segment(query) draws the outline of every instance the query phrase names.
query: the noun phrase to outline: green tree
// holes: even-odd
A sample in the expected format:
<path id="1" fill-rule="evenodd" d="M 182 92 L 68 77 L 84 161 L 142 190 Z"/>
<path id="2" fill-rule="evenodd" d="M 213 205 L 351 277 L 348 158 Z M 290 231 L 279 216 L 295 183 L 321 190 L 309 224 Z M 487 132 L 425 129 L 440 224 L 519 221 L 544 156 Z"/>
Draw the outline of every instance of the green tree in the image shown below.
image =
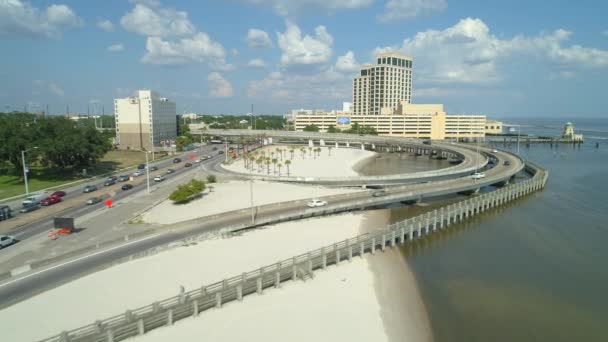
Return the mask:
<path id="1" fill-rule="evenodd" d="M 304 126 L 303 131 L 308 132 L 319 132 L 319 127 L 315 125 L 309 125 L 305 127 Z"/>
<path id="2" fill-rule="evenodd" d="M 287 175 L 289 178 L 290 174 L 290 166 L 292 162 L 290 161 L 292 160 L 287 160 L 285 161 L 285 165 L 287 168 Z"/>
<path id="3" fill-rule="evenodd" d="M 272 160 L 271 158 L 271 161 L 273 165 L 273 173 L 276 174 L 276 168 L 278 161 L 278 159 L 277 158 L 273 158 Z"/>
<path id="4" fill-rule="evenodd" d="M 283 165 L 280 163 L 279 163 L 276 165 L 278 169 L 278 176 L 282 175 L 281 174 L 281 169 Z"/>
<path id="5" fill-rule="evenodd" d="M 336 128 L 334 125 L 330 125 L 327 130 L 328 133 L 340 133 L 341 131 L 341 130 Z"/>
<path id="6" fill-rule="evenodd" d="M 208 175 L 207 178 L 207 183 L 211 184 L 212 183 L 216 183 L 216 176 L 214 175 Z"/>

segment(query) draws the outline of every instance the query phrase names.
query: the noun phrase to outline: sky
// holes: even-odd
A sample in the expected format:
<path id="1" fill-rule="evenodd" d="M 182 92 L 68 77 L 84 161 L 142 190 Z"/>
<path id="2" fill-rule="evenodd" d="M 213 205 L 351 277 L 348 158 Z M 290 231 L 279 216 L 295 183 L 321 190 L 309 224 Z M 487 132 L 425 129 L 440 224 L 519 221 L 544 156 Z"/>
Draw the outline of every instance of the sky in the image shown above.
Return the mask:
<path id="1" fill-rule="evenodd" d="M 443 103 L 448 113 L 484 114 L 499 118 L 528 116 L 541 117 L 607 117 L 608 43 L 608 1 L 530 0 L 289 0 L 52 0 L 46 1 L 0 0 L 0 111 L 24 110 L 43 111 L 47 109 L 53 114 L 78 113 L 113 113 L 113 99 L 131 95 L 138 89 L 152 89 L 176 102 L 178 113 L 193 112 L 201 114 L 241 114 L 250 112 L 253 104 L 255 114 L 282 114 L 294 109 L 340 109 L 343 102 L 352 100 L 352 80 L 358 73 L 360 65 L 372 63 L 377 52 L 397 51 L 413 57 L 413 103 Z"/>

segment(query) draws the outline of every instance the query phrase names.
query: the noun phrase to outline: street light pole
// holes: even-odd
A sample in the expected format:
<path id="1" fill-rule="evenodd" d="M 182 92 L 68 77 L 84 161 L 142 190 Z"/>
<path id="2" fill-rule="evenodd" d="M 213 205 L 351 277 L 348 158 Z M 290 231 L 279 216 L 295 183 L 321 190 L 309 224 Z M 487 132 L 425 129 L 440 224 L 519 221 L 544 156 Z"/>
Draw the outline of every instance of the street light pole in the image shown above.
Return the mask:
<path id="1" fill-rule="evenodd" d="M 23 169 L 24 178 L 25 188 L 25 192 L 26 196 L 29 195 L 28 179 L 27 175 L 29 171 L 26 167 L 25 158 L 25 153 L 32 149 L 36 149 L 39 147 L 35 147 L 25 150 L 21 150 L 22 163 Z"/>
<path id="2" fill-rule="evenodd" d="M 145 151 L 146 159 L 146 168 L 147 186 L 147 193 L 150 194 L 150 183 L 149 168 L 149 164 L 148 151 Z"/>

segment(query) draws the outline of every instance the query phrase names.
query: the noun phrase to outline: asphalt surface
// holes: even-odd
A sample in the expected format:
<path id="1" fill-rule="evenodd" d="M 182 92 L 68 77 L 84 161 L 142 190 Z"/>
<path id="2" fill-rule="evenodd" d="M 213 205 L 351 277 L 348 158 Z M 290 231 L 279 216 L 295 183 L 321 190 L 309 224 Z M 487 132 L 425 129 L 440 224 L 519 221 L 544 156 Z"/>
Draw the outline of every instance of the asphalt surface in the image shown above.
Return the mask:
<path id="1" fill-rule="evenodd" d="M 14 277 L 0 284 L 0 309 L 9 306 L 39 293 L 109 266 L 123 258 L 196 235 L 221 229 L 225 227 L 251 223 L 251 210 L 239 210 L 188 221 L 166 227 L 148 236 L 86 255 L 72 258 L 53 265 Z M 485 171 L 485 178 L 479 181 L 466 177 L 449 180 L 409 185 L 387 189 L 388 196 L 401 195 L 408 198 L 446 194 L 452 192 L 457 188 L 468 188 L 473 189 L 492 184 L 508 179 L 524 167 L 520 159 L 512 155 L 500 152 L 496 154 L 498 161 L 496 166 Z M 322 210 L 350 203 L 355 204 L 363 200 L 372 198 L 372 191 L 363 191 L 355 193 L 324 197 L 320 198 L 328 201 L 328 206 L 320 208 L 308 208 L 305 200 L 285 202 L 256 207 L 256 220 L 279 216 L 299 215 L 308 211 Z M 206 164 L 205 168 L 216 169 L 221 159 L 216 157 Z M 510 160 L 510 166 L 503 165 L 504 160 Z"/>

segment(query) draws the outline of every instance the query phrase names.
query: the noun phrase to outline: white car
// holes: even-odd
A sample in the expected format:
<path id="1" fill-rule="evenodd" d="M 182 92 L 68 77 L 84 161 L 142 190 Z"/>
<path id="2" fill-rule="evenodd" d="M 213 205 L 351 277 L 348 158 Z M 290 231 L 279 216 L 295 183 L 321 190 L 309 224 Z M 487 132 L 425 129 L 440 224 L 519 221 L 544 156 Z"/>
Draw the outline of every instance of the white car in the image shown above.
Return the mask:
<path id="1" fill-rule="evenodd" d="M 328 204 L 327 201 L 319 200 L 321 199 L 313 199 L 307 203 L 307 206 L 312 208 L 317 207 L 325 206 Z"/>
<path id="2" fill-rule="evenodd" d="M 16 243 L 17 241 L 17 239 L 12 236 L 4 235 L 0 235 L 0 249 L 7 247 Z"/>
<path id="3" fill-rule="evenodd" d="M 498 153 L 498 150 L 494 149 L 493 148 L 492 153 Z"/>
<path id="4" fill-rule="evenodd" d="M 135 171 L 132 175 L 135 177 L 137 177 L 143 175 L 143 172 L 139 170 Z"/>
<path id="5" fill-rule="evenodd" d="M 201 159 L 197 159 L 193 162 L 197 163 L 201 163 Z"/>
<path id="6" fill-rule="evenodd" d="M 164 177 L 159 175 L 159 176 L 154 177 L 154 181 L 157 182 L 161 182 L 165 180 Z"/>
<path id="7" fill-rule="evenodd" d="M 473 179 L 478 179 L 485 178 L 485 173 L 479 173 L 479 172 L 474 174 L 470 177 Z"/>

